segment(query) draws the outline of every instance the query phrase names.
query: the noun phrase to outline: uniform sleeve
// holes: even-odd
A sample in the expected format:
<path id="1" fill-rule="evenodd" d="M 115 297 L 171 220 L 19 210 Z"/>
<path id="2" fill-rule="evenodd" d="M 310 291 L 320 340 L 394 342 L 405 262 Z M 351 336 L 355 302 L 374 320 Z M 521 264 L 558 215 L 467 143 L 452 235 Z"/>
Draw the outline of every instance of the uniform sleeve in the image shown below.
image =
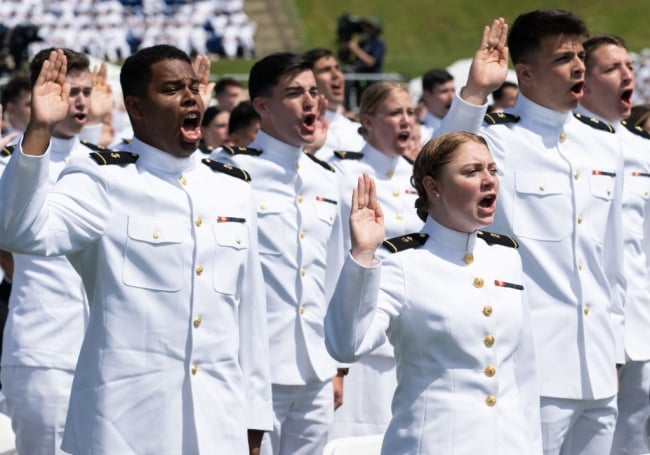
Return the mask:
<path id="1" fill-rule="evenodd" d="M 244 375 L 247 405 L 248 429 L 270 431 L 273 427 L 273 411 L 271 397 L 271 385 L 270 362 L 265 288 L 261 265 L 259 259 L 256 215 L 251 192 L 251 207 L 249 231 L 250 242 L 248 251 L 247 274 L 242 286 L 242 296 L 239 309 L 240 362 Z"/>
<path id="2" fill-rule="evenodd" d="M 390 322 L 390 311 L 385 310 L 399 302 L 384 302 L 378 306 L 382 268 L 380 263 L 367 267 L 361 266 L 349 254 L 346 259 L 327 312 L 325 320 L 325 340 L 328 351 L 333 358 L 341 362 L 353 362 L 360 357 L 372 351 L 387 341 L 386 332 Z M 397 273 L 393 276 L 391 271 L 391 281 L 403 281 L 402 275 Z M 381 290 L 382 297 L 396 294 L 390 292 L 385 292 Z"/>
<path id="3" fill-rule="evenodd" d="M 449 111 L 445 116 L 443 120 L 433 133 L 432 138 L 445 133 L 461 131 L 471 132 L 472 133 L 479 134 L 488 107 L 487 103 L 481 106 L 472 105 L 463 100 L 457 93 Z"/>
<path id="4" fill-rule="evenodd" d="M 45 155 L 35 157 L 23 154 L 19 146 L 14 153 L 0 181 L 0 194 L 5 195 L 0 201 L 0 246 L 13 252 L 43 256 L 56 256 L 78 252 L 101 235 L 106 221 L 111 213 L 110 201 L 106 181 L 91 160 L 79 160 L 80 165 L 70 165 L 61 175 L 55 186 L 48 193 L 49 181 L 49 148 Z"/>

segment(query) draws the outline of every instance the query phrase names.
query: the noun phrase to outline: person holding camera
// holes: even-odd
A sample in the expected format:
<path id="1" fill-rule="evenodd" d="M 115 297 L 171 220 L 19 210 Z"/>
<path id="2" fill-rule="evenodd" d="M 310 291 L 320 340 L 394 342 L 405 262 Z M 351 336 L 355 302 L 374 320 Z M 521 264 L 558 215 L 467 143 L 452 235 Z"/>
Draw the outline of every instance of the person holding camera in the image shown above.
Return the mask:
<path id="1" fill-rule="evenodd" d="M 376 17 L 370 17 L 362 20 L 363 38 L 358 42 L 352 39 L 347 42 L 348 50 L 355 56 L 354 71 L 362 73 L 381 73 L 383 68 L 383 63 L 386 50 L 385 43 L 379 37 L 382 31 L 382 23 L 380 19 Z"/>

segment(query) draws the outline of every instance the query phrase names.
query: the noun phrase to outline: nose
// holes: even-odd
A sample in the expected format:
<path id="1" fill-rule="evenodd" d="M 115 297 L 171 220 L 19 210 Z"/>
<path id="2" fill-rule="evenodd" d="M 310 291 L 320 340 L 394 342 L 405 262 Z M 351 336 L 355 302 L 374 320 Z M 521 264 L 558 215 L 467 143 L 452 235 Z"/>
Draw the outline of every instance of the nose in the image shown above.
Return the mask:
<path id="1" fill-rule="evenodd" d="M 584 75 L 586 69 L 584 61 L 581 58 L 577 57 L 573 60 L 575 60 L 575 64 L 573 70 L 574 75 L 580 76 Z"/>

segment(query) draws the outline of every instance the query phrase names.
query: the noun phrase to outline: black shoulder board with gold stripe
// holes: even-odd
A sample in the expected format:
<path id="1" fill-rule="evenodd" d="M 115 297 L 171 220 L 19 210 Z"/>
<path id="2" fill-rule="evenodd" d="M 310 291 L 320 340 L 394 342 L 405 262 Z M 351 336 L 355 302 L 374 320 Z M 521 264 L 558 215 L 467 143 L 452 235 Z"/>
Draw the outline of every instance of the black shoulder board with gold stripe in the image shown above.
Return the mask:
<path id="1" fill-rule="evenodd" d="M 413 233 L 385 240 L 382 242 L 383 246 L 387 248 L 390 252 L 395 253 L 408 249 L 412 248 L 416 248 L 424 245 L 427 240 L 429 235 L 425 233 Z"/>
<path id="2" fill-rule="evenodd" d="M 361 159 L 364 155 L 362 152 L 340 151 L 335 151 L 334 154 L 337 158 L 342 159 L 350 159 L 357 160 Z"/>
<path id="3" fill-rule="evenodd" d="M 232 155 L 245 155 L 258 156 L 262 154 L 262 150 L 256 148 L 224 145 L 222 145 L 223 150 Z"/>
<path id="4" fill-rule="evenodd" d="M 110 151 L 108 152 L 112 151 L 103 146 L 91 143 L 85 140 L 80 140 L 81 144 L 89 148 L 94 151 Z"/>
<path id="5" fill-rule="evenodd" d="M 208 158 L 204 158 L 201 162 L 208 166 L 214 171 L 221 172 L 229 175 L 243 180 L 249 182 L 251 179 L 250 175 L 242 169 L 233 166 L 229 164 L 224 163 L 212 160 Z"/>
<path id="6" fill-rule="evenodd" d="M 642 137 L 646 139 L 650 139 L 650 134 L 641 127 L 639 126 L 635 126 L 630 123 L 626 120 L 622 120 L 621 123 L 623 126 L 631 132 Z"/>
<path id="7" fill-rule="evenodd" d="M 574 117 L 584 123 L 596 129 L 606 131 L 611 133 L 615 133 L 614 129 L 611 125 L 607 123 L 594 118 L 587 117 L 582 115 L 578 113 L 574 113 Z"/>
<path id="8" fill-rule="evenodd" d="M 501 124 L 513 123 L 517 123 L 520 119 L 520 117 L 516 115 L 502 112 L 498 112 L 496 113 L 491 113 L 485 114 L 484 119 L 485 122 L 492 125 Z"/>
<path id="9" fill-rule="evenodd" d="M 94 160 L 97 164 L 102 165 L 112 165 L 117 164 L 122 165 L 127 164 L 131 164 L 136 162 L 139 156 L 137 154 L 129 152 L 124 152 L 110 151 L 104 150 L 106 151 L 99 151 L 93 152 L 89 154 L 90 158 Z"/>
<path id="10" fill-rule="evenodd" d="M 482 239 L 490 245 L 497 244 L 509 247 L 515 248 L 519 248 L 518 242 L 513 238 L 508 236 L 490 232 L 484 231 L 477 231 L 477 237 Z"/>
<path id="11" fill-rule="evenodd" d="M 207 145 L 202 140 L 199 145 L 199 149 L 202 153 L 207 154 L 211 154 L 215 149 L 215 147 Z"/>
<path id="12" fill-rule="evenodd" d="M 15 150 L 15 145 L 8 145 L 4 147 L 3 147 L 0 153 L 3 156 L 7 157 L 12 155 L 14 150 Z"/>
<path id="13" fill-rule="evenodd" d="M 335 172 L 335 169 L 329 164 L 317 158 L 312 154 L 308 153 L 305 153 L 310 159 L 324 168 L 332 172 Z"/>

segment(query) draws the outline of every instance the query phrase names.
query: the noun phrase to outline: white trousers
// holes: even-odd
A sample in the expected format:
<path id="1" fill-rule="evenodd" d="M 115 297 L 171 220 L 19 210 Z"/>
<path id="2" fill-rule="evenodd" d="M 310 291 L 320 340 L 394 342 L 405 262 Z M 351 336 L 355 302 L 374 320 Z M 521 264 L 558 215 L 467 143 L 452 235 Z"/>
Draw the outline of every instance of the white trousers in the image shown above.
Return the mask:
<path id="1" fill-rule="evenodd" d="M 272 394 L 274 414 L 274 427 L 272 432 L 264 435 L 261 448 L 261 455 L 320 455 L 327 441 L 328 430 L 333 418 L 333 389 L 331 379 L 323 382 L 313 382 L 306 385 L 272 385 Z"/>
<path id="2" fill-rule="evenodd" d="M 544 455 L 605 455 L 610 453 L 617 415 L 616 396 L 598 400 L 576 400 L 545 397 L 541 397 L 541 414 Z"/>
<path id="3" fill-rule="evenodd" d="M 334 421 L 330 429 L 329 440 L 343 437 L 382 434 L 384 433 L 392 417 L 391 404 L 397 384 L 395 366 L 395 358 L 371 354 L 363 357 L 350 366 L 349 374 L 345 376 L 343 394 L 343 404 L 334 412 Z"/>
<path id="4" fill-rule="evenodd" d="M 620 369 L 620 384 L 618 396 L 618 406 L 619 412 L 611 455 L 638 455 L 650 453 L 646 427 L 650 414 L 650 361 L 639 362 L 629 361 Z"/>
<path id="5" fill-rule="evenodd" d="M 8 414 L 12 421 L 12 426 L 16 436 L 16 449 L 19 454 L 32 455 L 42 455 L 65 454 L 60 448 L 63 434 L 74 372 L 56 369 L 18 366 L 3 366 L 1 371 L 2 381 L 2 389 L 5 396 Z"/>

